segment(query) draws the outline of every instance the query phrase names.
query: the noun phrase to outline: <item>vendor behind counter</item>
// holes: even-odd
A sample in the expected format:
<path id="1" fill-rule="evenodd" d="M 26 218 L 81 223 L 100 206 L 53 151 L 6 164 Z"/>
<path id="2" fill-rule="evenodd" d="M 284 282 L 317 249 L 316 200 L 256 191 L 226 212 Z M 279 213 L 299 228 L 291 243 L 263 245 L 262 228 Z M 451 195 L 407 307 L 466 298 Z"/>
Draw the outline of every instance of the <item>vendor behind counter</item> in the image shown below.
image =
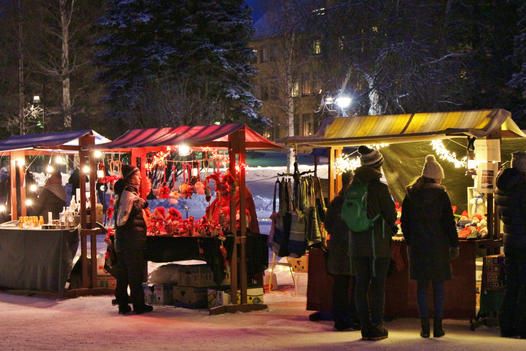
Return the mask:
<path id="1" fill-rule="evenodd" d="M 30 211 L 32 215 L 47 217 L 48 212 L 53 212 L 53 218 L 58 218 L 60 213 L 66 205 L 66 193 L 64 188 L 62 185 L 62 180 L 60 171 L 54 171 L 47 180 L 35 203 L 33 211 Z"/>

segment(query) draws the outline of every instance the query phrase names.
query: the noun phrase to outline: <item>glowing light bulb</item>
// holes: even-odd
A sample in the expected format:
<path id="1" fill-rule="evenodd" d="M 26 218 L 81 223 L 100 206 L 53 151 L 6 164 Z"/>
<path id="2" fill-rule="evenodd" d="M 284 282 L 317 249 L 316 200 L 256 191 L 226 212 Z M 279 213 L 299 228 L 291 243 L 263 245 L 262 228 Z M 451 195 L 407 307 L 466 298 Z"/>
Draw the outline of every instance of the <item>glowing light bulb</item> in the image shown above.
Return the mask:
<path id="1" fill-rule="evenodd" d="M 17 165 L 21 167 L 25 165 L 25 158 L 20 158 L 16 159 L 16 161 Z"/>
<path id="2" fill-rule="evenodd" d="M 349 96 L 344 95 L 337 97 L 335 101 L 336 105 L 340 107 L 341 109 L 345 109 L 349 107 L 350 106 L 352 102 L 352 98 Z"/>
<path id="3" fill-rule="evenodd" d="M 64 157 L 60 156 L 56 156 L 55 159 L 55 163 L 59 165 L 63 165 L 65 164 L 65 160 Z"/>
<path id="4" fill-rule="evenodd" d="M 52 165 L 47 165 L 46 169 L 46 173 L 50 173 L 49 174 L 54 172 L 55 169 L 54 168 Z"/>
<path id="5" fill-rule="evenodd" d="M 179 144 L 178 147 L 178 152 L 179 156 L 186 156 L 190 155 L 191 151 L 191 149 L 189 145 L 185 144 Z"/>
<path id="6" fill-rule="evenodd" d="M 102 158 L 102 154 L 103 155 L 101 151 L 99 150 L 95 150 L 93 153 L 94 158 L 98 159 Z"/>
<path id="7" fill-rule="evenodd" d="M 82 170 L 84 174 L 88 174 L 90 173 L 90 169 L 91 170 L 89 165 L 84 165 L 82 169 Z"/>
<path id="8" fill-rule="evenodd" d="M 38 186 L 35 184 L 31 184 L 29 187 L 29 191 L 32 192 L 36 192 L 38 190 Z"/>
<path id="9" fill-rule="evenodd" d="M 7 208 L 6 205 L 2 204 L 0 206 L 0 213 L 4 213 L 7 212 Z"/>
<path id="10" fill-rule="evenodd" d="M 31 199 L 26 199 L 25 202 L 26 207 L 31 207 L 33 204 L 33 200 Z"/>

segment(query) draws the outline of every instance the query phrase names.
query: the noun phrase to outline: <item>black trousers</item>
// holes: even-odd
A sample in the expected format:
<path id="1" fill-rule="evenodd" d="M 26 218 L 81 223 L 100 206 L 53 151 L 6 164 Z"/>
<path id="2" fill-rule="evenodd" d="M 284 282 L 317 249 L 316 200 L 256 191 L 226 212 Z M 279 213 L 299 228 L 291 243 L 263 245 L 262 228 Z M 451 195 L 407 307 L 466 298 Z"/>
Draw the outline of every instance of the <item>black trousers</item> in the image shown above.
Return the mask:
<path id="1" fill-rule="evenodd" d="M 366 330 L 372 326 L 380 326 L 383 322 L 385 299 L 385 283 L 390 262 L 390 258 L 376 258 L 374 261 L 375 267 L 375 276 L 372 268 L 373 260 L 371 257 L 357 257 L 352 259 L 353 270 L 356 274 L 356 288 L 355 296 L 356 306 L 362 330 Z"/>
<path id="2" fill-rule="evenodd" d="M 117 256 L 116 277 L 117 281 L 115 295 L 119 306 L 123 306 L 127 305 L 128 299 L 127 288 L 130 287 L 130 297 L 129 301 L 133 304 L 134 308 L 139 308 L 144 305 L 144 293 L 142 285 L 146 264 L 144 256 L 144 249 L 134 249 L 124 248 L 117 252 Z"/>
<path id="3" fill-rule="evenodd" d="M 357 318 L 354 300 L 354 277 L 349 275 L 333 275 L 334 280 L 332 293 L 333 301 L 332 309 L 334 322 L 344 324 L 351 325 Z M 349 289 L 352 284 L 352 294 L 349 293 Z"/>
<path id="4" fill-rule="evenodd" d="M 526 253 L 522 250 L 506 249 L 505 265 L 506 283 L 505 295 L 501 307 L 499 318 L 499 322 L 501 330 L 501 334 L 511 336 L 520 336 L 526 339 Z"/>

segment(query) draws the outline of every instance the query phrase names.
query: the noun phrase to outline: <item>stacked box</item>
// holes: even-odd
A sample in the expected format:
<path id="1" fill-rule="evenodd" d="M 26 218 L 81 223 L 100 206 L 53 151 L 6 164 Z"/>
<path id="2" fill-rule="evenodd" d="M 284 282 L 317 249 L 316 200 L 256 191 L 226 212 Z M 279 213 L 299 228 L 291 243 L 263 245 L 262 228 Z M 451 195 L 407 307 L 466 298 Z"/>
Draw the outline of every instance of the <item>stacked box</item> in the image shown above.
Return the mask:
<path id="1" fill-rule="evenodd" d="M 208 289 L 208 307 L 210 308 L 230 304 L 231 302 L 230 290 L 226 290 Z M 255 288 L 247 288 L 247 304 L 264 304 L 264 292 L 262 287 Z M 241 299 L 241 294 L 239 290 L 237 292 L 237 303 L 239 303 Z"/>
<path id="2" fill-rule="evenodd" d="M 156 300 L 154 292 L 154 285 L 149 285 L 145 283 L 143 283 L 143 287 L 145 304 L 151 305 L 156 303 Z"/>
<path id="3" fill-rule="evenodd" d="M 483 289 L 487 290 L 491 290 L 500 289 L 504 287 L 505 280 L 504 277 L 504 255 L 490 255 L 484 257 L 483 268 L 483 280 L 484 284 Z"/>
<path id="4" fill-rule="evenodd" d="M 152 303 L 156 305 L 172 305 L 173 303 L 173 286 L 169 284 L 156 284 L 153 288 L 153 294 Z"/>
<path id="5" fill-rule="evenodd" d="M 116 280 L 113 276 L 109 275 L 97 275 L 96 282 L 96 287 L 101 288 L 115 289 L 116 287 Z"/>
<path id="6" fill-rule="evenodd" d="M 177 281 L 176 285 L 180 286 L 189 287 L 198 287 L 203 288 L 215 285 L 213 273 L 208 265 L 205 264 L 201 265 L 178 265 L 177 276 Z"/>
<path id="7" fill-rule="evenodd" d="M 207 287 L 196 287 L 178 286 L 174 286 L 172 296 L 175 306 L 190 308 L 207 308 Z"/>

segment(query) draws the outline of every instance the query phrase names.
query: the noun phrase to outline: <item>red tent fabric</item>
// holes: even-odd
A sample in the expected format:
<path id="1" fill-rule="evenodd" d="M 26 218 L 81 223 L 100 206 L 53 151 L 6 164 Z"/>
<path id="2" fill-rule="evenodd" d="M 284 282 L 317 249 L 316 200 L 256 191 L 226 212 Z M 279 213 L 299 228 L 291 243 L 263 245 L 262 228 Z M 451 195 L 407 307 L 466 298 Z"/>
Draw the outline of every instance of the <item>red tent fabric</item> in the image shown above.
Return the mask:
<path id="1" fill-rule="evenodd" d="M 246 149 L 280 149 L 283 147 L 267 139 L 247 126 L 242 124 L 233 123 L 223 125 L 193 126 L 181 126 L 173 128 L 158 128 L 134 129 L 127 132 L 109 143 L 99 145 L 97 148 L 106 149 L 126 149 L 146 147 L 151 147 L 170 146 L 184 143 L 194 147 L 228 147 L 228 136 L 241 129 L 245 131 Z"/>

